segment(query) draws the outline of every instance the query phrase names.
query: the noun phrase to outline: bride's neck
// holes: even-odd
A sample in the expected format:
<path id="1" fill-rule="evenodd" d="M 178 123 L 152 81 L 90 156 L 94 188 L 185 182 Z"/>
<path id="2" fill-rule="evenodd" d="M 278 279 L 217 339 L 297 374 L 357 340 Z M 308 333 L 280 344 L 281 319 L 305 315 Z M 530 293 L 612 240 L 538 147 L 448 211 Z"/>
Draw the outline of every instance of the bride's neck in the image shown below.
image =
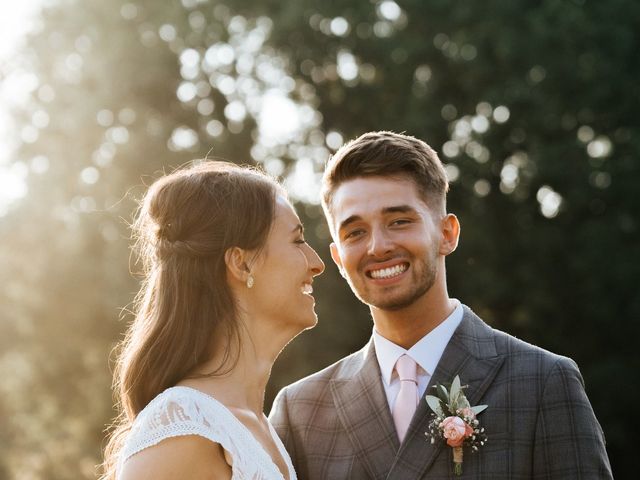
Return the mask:
<path id="1" fill-rule="evenodd" d="M 225 347 L 215 348 L 216 353 L 213 358 L 197 368 L 189 378 L 179 383 L 203 390 L 216 398 L 228 407 L 252 411 L 257 414 L 262 414 L 264 407 L 264 399 L 266 387 L 270 376 L 272 367 L 279 353 L 290 339 L 279 339 L 277 334 L 273 333 L 257 332 L 249 326 L 256 322 L 249 322 L 248 328 L 240 330 L 240 342 L 236 345 L 227 346 L 230 350 L 227 363 L 219 370 L 223 372 L 230 370 L 223 375 L 205 376 L 219 368 L 225 356 Z"/>

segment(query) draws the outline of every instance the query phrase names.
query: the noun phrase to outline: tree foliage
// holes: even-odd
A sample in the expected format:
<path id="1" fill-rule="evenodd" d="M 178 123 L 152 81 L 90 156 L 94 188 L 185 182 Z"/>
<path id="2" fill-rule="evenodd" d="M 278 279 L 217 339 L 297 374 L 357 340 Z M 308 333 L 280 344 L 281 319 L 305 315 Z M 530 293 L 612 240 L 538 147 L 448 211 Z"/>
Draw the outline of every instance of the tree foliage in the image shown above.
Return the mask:
<path id="1" fill-rule="evenodd" d="M 136 207 L 136 199 L 155 176 L 196 157 L 215 156 L 241 163 L 259 163 L 284 178 L 299 200 L 311 200 L 301 180 L 316 180 L 326 156 L 341 142 L 369 130 L 390 129 L 421 137 L 439 151 L 452 180 L 448 208 L 462 220 L 461 246 L 448 260 L 449 290 L 492 325 L 575 360 L 580 364 L 592 402 L 603 427 L 616 477 L 631 472 L 631 441 L 639 423 L 633 415 L 619 415 L 610 379 L 622 379 L 626 398 L 639 397 L 635 373 L 640 366 L 632 340 L 639 336 L 640 297 L 637 293 L 640 203 L 634 189 L 640 176 L 639 83 L 637 20 L 640 6 L 632 0 L 471 2 L 466 0 L 348 1 L 166 0 L 56 2 L 42 12 L 42 28 L 31 36 L 18 68 L 38 76 L 29 102 L 14 114 L 23 140 L 14 162 L 29 169 L 27 196 L 0 218 L 0 303 L 0 372 L 5 380 L 1 387 L 0 478 L 91 478 L 100 457 L 104 426 L 112 416 L 108 354 L 130 319 L 126 309 L 138 286 L 130 271 L 127 223 Z M 326 261 L 327 272 L 316 281 L 320 325 L 293 342 L 277 362 L 268 394 L 270 400 L 278 388 L 359 348 L 372 332 L 367 310 L 355 300 L 328 257 L 328 230 L 315 202 L 298 204 L 309 239 Z M 299 127 L 277 139 L 269 136 L 264 99 L 273 91 L 294 101 Z"/>

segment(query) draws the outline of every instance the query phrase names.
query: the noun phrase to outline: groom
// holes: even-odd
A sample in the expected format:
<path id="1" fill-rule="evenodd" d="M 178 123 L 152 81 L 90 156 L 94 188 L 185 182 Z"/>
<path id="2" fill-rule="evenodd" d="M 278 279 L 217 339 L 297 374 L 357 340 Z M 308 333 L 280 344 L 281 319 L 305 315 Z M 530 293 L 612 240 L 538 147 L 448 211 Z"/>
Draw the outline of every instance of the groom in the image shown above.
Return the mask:
<path id="1" fill-rule="evenodd" d="M 477 417 L 489 440 L 476 452 L 464 448 L 463 475 L 468 478 L 501 479 L 608 479 L 612 476 L 601 429 L 588 400 L 580 373 L 574 361 L 535 347 L 488 326 L 471 309 L 448 296 L 444 258 L 456 249 L 460 228 L 457 218 L 446 211 L 447 178 L 439 158 L 427 144 L 412 137 L 388 132 L 367 133 L 340 148 L 328 163 L 324 176 L 323 206 L 332 234 L 331 255 L 356 296 L 370 307 L 375 329 L 366 347 L 319 372 L 281 390 L 269 417 L 290 453 L 300 480 L 377 479 L 445 479 L 453 476 L 452 449 L 441 440 L 430 443 L 425 435 L 432 414 L 423 396 L 437 383 L 449 385 L 458 374 L 471 405 L 485 404 L 489 407 Z"/>

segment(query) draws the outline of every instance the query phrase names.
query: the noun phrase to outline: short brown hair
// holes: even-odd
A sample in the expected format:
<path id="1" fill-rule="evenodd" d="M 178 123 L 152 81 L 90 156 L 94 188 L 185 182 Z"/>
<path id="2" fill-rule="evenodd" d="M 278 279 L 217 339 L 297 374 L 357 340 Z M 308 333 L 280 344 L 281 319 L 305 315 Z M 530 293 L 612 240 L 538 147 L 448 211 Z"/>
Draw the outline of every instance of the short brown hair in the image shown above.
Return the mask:
<path id="1" fill-rule="evenodd" d="M 445 170 L 436 152 L 423 141 L 411 136 L 387 131 L 367 132 L 342 146 L 328 161 L 323 177 L 322 194 L 322 204 L 328 219 L 334 193 L 343 182 L 360 177 L 385 176 L 407 177 L 414 181 L 426 204 L 435 209 L 446 207 L 446 195 L 449 186 Z"/>

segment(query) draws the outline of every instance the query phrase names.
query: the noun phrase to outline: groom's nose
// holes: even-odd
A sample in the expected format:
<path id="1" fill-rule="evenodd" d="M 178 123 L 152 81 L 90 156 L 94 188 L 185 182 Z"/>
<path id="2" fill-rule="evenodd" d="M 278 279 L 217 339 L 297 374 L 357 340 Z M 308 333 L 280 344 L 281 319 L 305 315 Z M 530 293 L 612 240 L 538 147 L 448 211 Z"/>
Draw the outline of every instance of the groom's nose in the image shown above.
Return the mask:
<path id="1" fill-rule="evenodd" d="M 371 230 L 367 253 L 373 257 L 383 257 L 389 253 L 392 250 L 393 244 L 388 231 L 384 228 L 378 227 Z"/>

